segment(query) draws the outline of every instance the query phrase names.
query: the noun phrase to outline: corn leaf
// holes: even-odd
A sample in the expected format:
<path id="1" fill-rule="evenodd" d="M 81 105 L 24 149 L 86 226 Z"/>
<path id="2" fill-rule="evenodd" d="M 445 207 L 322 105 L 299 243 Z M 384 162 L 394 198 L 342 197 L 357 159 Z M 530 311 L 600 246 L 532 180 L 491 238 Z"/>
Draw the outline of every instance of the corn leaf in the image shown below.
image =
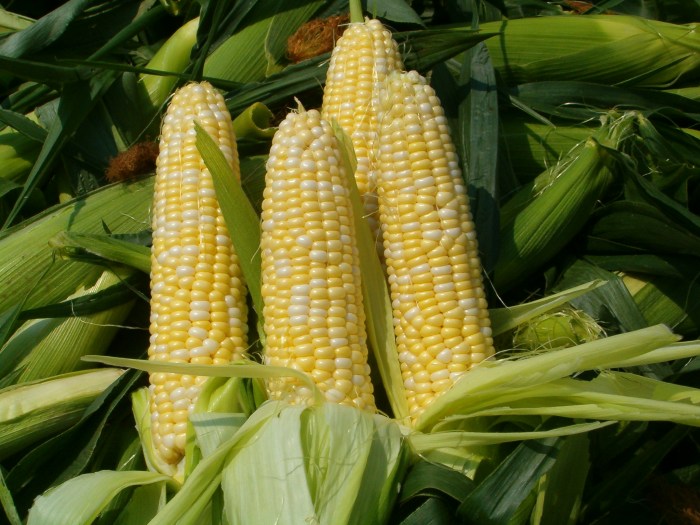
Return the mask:
<path id="1" fill-rule="evenodd" d="M 511 90 L 511 94 L 523 103 L 536 110 L 547 114 L 571 119 L 582 120 L 589 118 L 596 118 L 600 113 L 601 109 L 606 110 L 623 107 L 627 110 L 639 110 L 645 113 L 675 118 L 696 120 L 700 119 L 700 102 L 670 93 L 642 89 L 624 88 L 610 85 L 587 82 L 561 80 L 534 82 L 518 85 Z"/>
<path id="2" fill-rule="evenodd" d="M 0 314 L 0 348 L 5 344 L 15 330 L 18 324 L 20 312 L 22 308 L 21 304 L 15 304 Z"/>
<path id="3" fill-rule="evenodd" d="M 101 517 L 94 525 L 147 525 L 150 521 L 157 513 L 162 506 L 165 498 L 164 493 L 166 492 L 164 483 L 151 483 L 136 486 L 129 495 L 127 490 L 123 491 L 116 498 L 112 499 L 110 504 L 105 508 Z M 113 505 L 123 496 L 129 496 L 124 503 L 115 506 Z M 117 508 L 118 514 L 115 520 L 110 512 L 113 507 Z"/>
<path id="4" fill-rule="evenodd" d="M 28 516 L 27 525 L 90 525 L 98 517 L 100 513 L 118 493 L 129 487 L 154 483 L 162 483 L 168 480 L 167 476 L 150 472 L 132 471 L 101 471 L 78 476 L 38 497 Z"/>
<path id="5" fill-rule="evenodd" d="M 403 47 L 403 59 L 406 69 L 414 69 L 426 74 L 435 65 L 455 56 L 492 37 L 497 33 L 475 30 L 470 27 L 451 27 L 447 28 L 426 29 L 396 33 L 394 37 L 399 45 Z"/>
<path id="6" fill-rule="evenodd" d="M 260 228 L 259 218 L 252 207 L 236 177 L 219 149 L 211 138 L 199 125 L 195 124 L 197 136 L 197 146 L 207 167 L 211 173 L 218 200 L 230 231 L 232 240 L 258 317 L 261 321 L 263 313 L 263 305 L 261 293 L 261 263 L 259 250 Z"/>
<path id="7" fill-rule="evenodd" d="M 696 75 L 700 65 L 697 50 L 700 45 L 697 33 L 689 26 L 677 25 L 629 16 L 588 15 L 580 16 L 533 17 L 483 23 L 481 29 L 488 32 L 500 32 L 499 36 L 486 41 L 496 69 L 508 85 L 545 80 L 576 80 L 606 84 L 640 87 L 667 87 L 684 78 Z"/>
<path id="8" fill-rule="evenodd" d="M 5 482 L 3 471 L 0 471 L 0 503 L 5 513 L 5 515 L 10 525 L 22 525 L 22 521 L 20 517 L 13 501 L 12 494 Z"/>
<path id="9" fill-rule="evenodd" d="M 0 31 L 4 32 L 12 32 L 21 30 L 31 25 L 34 21 L 32 18 L 14 13 L 4 9 L 0 9 Z"/>
<path id="10" fill-rule="evenodd" d="M 474 523 L 486 525 L 508 523 L 516 514 L 519 508 L 528 497 L 542 476 L 546 474 L 554 465 L 561 445 L 561 440 L 557 438 L 547 438 L 539 441 L 527 441 L 519 444 L 511 454 L 465 498 L 458 510 L 460 517 Z"/>
<path id="11" fill-rule="evenodd" d="M 586 246 L 591 251 L 601 253 L 618 251 L 622 248 L 636 252 L 642 252 L 691 255 L 700 257 L 700 236 L 696 231 L 692 231 L 685 227 L 683 223 L 673 220 L 660 211 L 658 207 L 645 203 L 626 200 L 611 203 L 596 216 L 589 231 Z"/>
<path id="12" fill-rule="evenodd" d="M 51 64 L 23 59 L 15 59 L 4 56 L 0 56 L 0 71 L 10 73 L 14 76 L 28 81 L 45 82 L 57 84 L 70 83 L 84 80 L 88 73 L 87 71 L 73 67 Z"/>
<path id="13" fill-rule="evenodd" d="M 641 449 L 623 458 L 624 463 L 616 468 L 607 470 L 605 475 L 599 483 L 592 488 L 591 493 L 586 499 L 584 509 L 584 516 L 603 512 L 616 506 L 636 492 L 652 474 L 660 463 L 664 460 L 687 433 L 687 429 L 681 426 L 674 426 L 657 438 L 645 442 Z"/>
<path id="14" fill-rule="evenodd" d="M 610 332 L 629 331 L 640 329 L 648 325 L 635 303 L 629 292 L 619 276 L 589 263 L 586 259 L 576 259 L 566 266 L 556 284 L 555 290 L 565 289 L 592 280 L 604 280 L 605 284 L 587 294 L 572 298 L 571 303 L 574 307 L 584 311 L 605 325 Z"/>
<path id="15" fill-rule="evenodd" d="M 537 491 L 537 501 L 533 510 L 532 525 L 573 525 L 579 522 L 580 511 L 586 482 L 590 468 L 591 454 L 589 448 L 589 439 L 587 434 L 579 434 L 570 436 L 563 440 L 556 462 L 542 478 Z"/>
<path id="16" fill-rule="evenodd" d="M 410 6 L 403 0 L 366 0 L 366 11 L 374 18 L 380 18 L 396 22 L 414 24 L 423 26 L 424 24 L 422 20 Z"/>
<path id="17" fill-rule="evenodd" d="M 39 19 L 25 29 L 11 35 L 0 43 L 0 55 L 12 57 L 19 57 L 39 51 L 52 43 L 63 34 L 71 22 L 90 4 L 90 0 L 70 0 Z"/>
<path id="18" fill-rule="evenodd" d="M 235 434 L 215 451 L 202 459 L 188 477 L 178 492 L 154 518 L 149 525 L 169 525 L 176 523 L 183 525 L 198 524 L 201 512 L 208 506 L 213 495 L 220 486 L 222 479 L 222 473 L 228 462 L 228 456 L 239 449 L 246 450 L 247 445 L 256 442 L 261 431 L 270 419 L 275 419 L 279 409 L 275 403 L 267 403 L 257 410 Z M 236 492 L 241 485 L 237 483 Z M 258 472 L 256 467 L 252 472 Z"/>
<path id="19" fill-rule="evenodd" d="M 467 87 L 467 96 L 459 106 L 459 119 L 458 134 L 463 173 L 468 187 L 471 211 L 477 231 L 481 261 L 485 272 L 490 273 L 498 258 L 499 221 L 497 175 L 499 123 L 498 100 L 495 75 L 487 47 L 482 41 L 465 54 L 460 79 Z"/>
<path id="20" fill-rule="evenodd" d="M 19 318 L 23 320 L 45 318 L 55 318 L 88 315 L 111 308 L 137 298 L 148 301 L 148 297 L 141 292 L 148 282 L 148 277 L 140 273 L 127 274 L 121 275 L 118 282 L 107 287 L 86 295 L 80 295 L 62 302 L 24 310 L 20 314 Z"/>
<path id="21" fill-rule="evenodd" d="M 425 461 L 419 461 L 412 466 L 403 481 L 399 500 L 399 504 L 405 504 L 412 498 L 419 498 L 437 491 L 445 494 L 457 501 L 461 501 L 475 486 L 473 480 L 459 472 L 446 466 Z"/>

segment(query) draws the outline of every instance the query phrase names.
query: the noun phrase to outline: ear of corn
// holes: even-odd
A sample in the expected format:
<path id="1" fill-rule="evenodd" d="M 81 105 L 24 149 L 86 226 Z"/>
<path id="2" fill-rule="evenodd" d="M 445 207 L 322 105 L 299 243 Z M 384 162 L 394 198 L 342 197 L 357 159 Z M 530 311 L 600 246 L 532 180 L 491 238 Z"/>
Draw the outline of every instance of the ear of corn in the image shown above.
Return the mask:
<path id="1" fill-rule="evenodd" d="M 614 181 L 613 167 L 615 160 L 606 146 L 616 147 L 630 136 L 630 132 L 635 116 L 633 112 L 621 115 L 612 114 L 605 119 L 603 125 L 586 141 L 575 148 L 558 164 L 531 181 L 511 197 L 501 209 L 501 241 L 498 260 L 494 270 L 494 284 L 499 291 L 505 291 L 526 279 L 562 249 L 582 227 L 599 199 Z"/>
<path id="2" fill-rule="evenodd" d="M 482 279 L 475 228 L 470 214 L 466 190 L 443 110 L 433 90 L 417 72 L 397 73 L 389 75 L 380 99 L 380 128 L 378 140 L 377 182 L 381 226 L 393 308 L 395 332 L 410 414 L 414 418 L 441 392 L 450 387 L 464 372 L 493 354 L 493 343 Z"/>
<path id="3" fill-rule="evenodd" d="M 663 88 L 679 84 L 681 80 L 696 78 L 700 71 L 700 36 L 694 26 L 667 23 L 633 16 L 586 15 L 582 16 L 533 17 L 480 24 L 480 30 L 486 32 L 499 32 L 498 36 L 485 40 L 494 65 L 504 81 L 509 85 L 548 80 L 580 80 L 605 84 Z"/>
<path id="4" fill-rule="evenodd" d="M 323 118 L 330 121 L 335 120 L 351 139 L 357 160 L 355 179 L 362 199 L 366 218 L 381 247 L 380 231 L 378 224 L 374 172 L 373 146 L 378 127 L 376 95 L 379 87 L 389 72 L 403 68 L 401 56 L 391 33 L 377 19 L 365 19 L 364 21 L 351 23 L 337 41 L 332 53 L 327 73 L 323 96 L 322 111 Z"/>
<path id="5" fill-rule="evenodd" d="M 236 255 L 214 191 L 212 179 L 196 147 L 195 120 L 205 129 L 238 172 L 237 150 L 231 120 L 222 97 L 209 83 L 187 84 L 174 95 L 164 118 L 157 165 L 153 211 L 153 236 L 151 278 L 151 314 L 149 359 L 180 363 L 225 364 L 242 357 L 247 345 L 247 318 L 246 293 Z M 204 377 L 164 373 L 150 374 L 151 392 L 151 425 L 154 446 L 163 460 L 174 467 L 182 458 L 189 412 L 195 403 Z"/>
<path id="6" fill-rule="evenodd" d="M 15 385 L 0 390 L 0 459 L 3 459 L 41 439 L 66 429 L 79 420 L 88 405 L 122 374 L 122 370 L 111 368 L 95 369 L 57 376 L 48 379 Z"/>
<path id="7" fill-rule="evenodd" d="M 351 205 L 339 147 L 331 126 L 316 110 L 305 111 L 289 113 L 274 136 L 268 162 L 262 210 L 262 231 L 261 236 L 263 313 L 266 338 L 265 360 L 267 364 L 288 367 L 308 373 L 329 401 L 374 410 L 373 388 L 369 375 L 360 270 Z M 312 394 L 294 379 L 269 380 L 270 398 L 287 400 L 292 403 L 304 403 Z"/>
<path id="8" fill-rule="evenodd" d="M 119 327 L 131 310 L 135 302 L 132 298 L 115 304 L 111 307 L 88 315 L 74 315 L 69 317 L 33 319 L 24 323 L 0 349 L 0 384 L 5 384 L 11 376 L 13 383 L 23 383 L 87 368 L 88 364 L 80 361 L 81 357 L 88 354 L 103 354 L 112 341 Z M 106 270 L 90 288 L 81 288 L 68 299 L 74 299 L 96 293 L 118 283 L 133 271 L 127 269 L 119 274 Z"/>

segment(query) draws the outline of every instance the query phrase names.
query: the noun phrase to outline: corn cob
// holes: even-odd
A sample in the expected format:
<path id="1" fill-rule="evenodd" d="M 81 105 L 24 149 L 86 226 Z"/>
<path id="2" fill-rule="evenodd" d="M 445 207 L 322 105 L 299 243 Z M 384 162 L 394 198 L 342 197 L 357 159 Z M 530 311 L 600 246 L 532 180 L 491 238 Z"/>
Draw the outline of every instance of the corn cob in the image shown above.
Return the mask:
<path id="1" fill-rule="evenodd" d="M 373 387 L 370 380 L 358 252 L 346 176 L 343 172 L 341 152 L 330 125 L 316 110 L 305 111 L 301 109 L 288 115 L 274 136 L 267 165 L 266 186 L 263 195 L 261 244 L 264 327 L 266 340 L 266 364 L 288 367 L 308 373 L 327 400 L 374 411 Z M 271 398 L 286 400 L 293 404 L 302 404 L 312 394 L 294 378 L 270 379 L 268 387 Z"/>
<path id="2" fill-rule="evenodd" d="M 362 199 L 366 217 L 380 247 L 381 237 L 377 216 L 377 199 L 375 190 L 373 148 L 377 128 L 376 91 L 389 72 L 402 69 L 403 65 L 397 44 L 388 30 L 376 19 L 365 19 L 364 21 L 351 23 L 337 41 L 332 53 L 326 78 L 321 112 L 323 118 L 330 121 L 335 120 L 351 139 L 357 160 L 355 179 Z"/>
<path id="3" fill-rule="evenodd" d="M 469 209 L 465 186 L 442 107 L 433 90 L 417 72 L 397 73 L 387 76 L 386 89 L 380 93 L 380 126 L 378 140 L 377 184 L 380 216 L 393 310 L 395 334 L 410 414 L 414 419 L 435 396 L 451 386 L 459 376 L 481 361 L 493 354 L 493 342 L 483 284 L 475 229 Z"/>
<path id="4" fill-rule="evenodd" d="M 151 314 L 149 359 L 178 363 L 223 364 L 242 357 L 246 347 L 247 323 L 246 291 L 235 252 L 215 195 L 211 176 L 196 148 L 194 122 L 198 122 L 218 144 L 228 161 L 239 175 L 237 150 L 231 119 L 222 96 L 207 82 L 188 84 L 174 94 L 163 121 L 157 165 L 153 207 L 153 236 L 151 282 Z M 200 387 L 205 378 L 171 373 L 155 373 L 150 376 L 152 433 L 155 449 L 167 464 L 178 464 L 183 454 L 188 414 L 197 398 Z"/>

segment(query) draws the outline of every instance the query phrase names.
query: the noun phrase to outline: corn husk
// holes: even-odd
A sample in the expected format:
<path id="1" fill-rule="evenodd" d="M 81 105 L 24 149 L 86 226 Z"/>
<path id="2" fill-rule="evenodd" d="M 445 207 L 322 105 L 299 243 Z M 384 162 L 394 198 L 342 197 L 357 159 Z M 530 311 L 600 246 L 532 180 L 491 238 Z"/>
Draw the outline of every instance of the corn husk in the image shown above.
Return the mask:
<path id="1" fill-rule="evenodd" d="M 175 31 L 163 44 L 147 64 L 147 69 L 177 73 L 182 73 L 190 63 L 190 54 L 196 42 L 199 18 L 194 18 Z M 143 74 L 139 79 L 139 84 L 141 91 L 141 100 L 144 105 L 140 111 L 147 113 L 155 114 L 167 100 L 178 81 L 178 76 L 158 75 Z"/>
<path id="2" fill-rule="evenodd" d="M 603 328 L 586 312 L 569 307 L 561 309 L 541 315 L 520 326 L 515 330 L 512 338 L 513 348 L 532 351 L 547 349 L 571 347 L 598 339 L 604 335 Z"/>
<path id="3" fill-rule="evenodd" d="M 515 193 L 501 209 L 501 241 L 498 260 L 494 270 L 494 284 L 499 291 L 505 291 L 526 279 L 558 253 L 586 223 L 597 202 L 614 181 L 614 157 L 608 148 L 614 148 L 628 138 L 635 118 L 634 112 L 617 117 L 612 113 L 595 134 L 569 152 L 560 163 L 538 176 Z"/>
<path id="4" fill-rule="evenodd" d="M 94 265 L 71 260 L 60 260 L 55 257 L 49 240 L 60 232 L 103 233 L 105 224 L 113 233 L 135 233 L 149 228 L 149 208 L 152 197 L 152 177 L 138 182 L 117 184 L 105 187 L 58 206 L 53 207 L 27 221 L 0 233 L 0 312 L 27 297 L 25 308 L 31 308 L 64 300 L 82 286 L 92 286 L 102 273 L 102 269 Z"/>
<path id="5" fill-rule="evenodd" d="M 80 360 L 83 355 L 104 353 L 110 344 L 120 325 L 131 310 L 134 303 L 134 298 L 104 310 L 90 314 L 78 316 L 37 319 L 30 320 L 21 325 L 0 351 L 0 378 L 10 374 L 13 383 L 28 382 L 86 368 L 90 365 Z M 120 282 L 132 272 L 127 270 L 120 275 L 106 269 L 92 287 L 87 288 L 83 287 L 69 297 L 69 300 L 89 296 Z M 3 379 L 0 384 L 7 380 Z"/>
<path id="6" fill-rule="evenodd" d="M 4 459 L 42 439 L 69 427 L 79 419 L 88 405 L 122 374 L 122 369 L 93 369 L 10 387 L 0 390 L 0 459 Z"/>
<path id="7" fill-rule="evenodd" d="M 700 77 L 700 35 L 695 24 L 679 25 L 631 16 L 588 15 L 584 16 L 555 16 L 515 19 L 481 24 L 480 29 L 486 32 L 501 32 L 501 34 L 485 41 L 495 68 L 508 85 L 548 80 L 578 80 L 615 85 L 664 88 Z"/>

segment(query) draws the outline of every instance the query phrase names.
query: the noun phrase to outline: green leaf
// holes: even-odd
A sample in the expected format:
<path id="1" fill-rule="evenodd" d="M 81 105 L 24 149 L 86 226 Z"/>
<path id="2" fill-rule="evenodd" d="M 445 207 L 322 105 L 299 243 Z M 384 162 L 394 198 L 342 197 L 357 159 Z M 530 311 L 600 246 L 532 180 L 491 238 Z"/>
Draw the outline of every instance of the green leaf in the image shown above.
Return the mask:
<path id="1" fill-rule="evenodd" d="M 471 202 L 470 208 L 478 234 L 480 257 L 486 274 L 492 270 L 498 258 L 499 220 L 497 175 L 499 123 L 498 98 L 495 75 L 487 47 L 483 43 L 479 43 L 466 54 L 462 66 L 461 79 L 467 82 L 468 88 L 467 96 L 459 107 L 459 129 L 465 131 L 457 134 L 461 138 L 460 147 L 464 177 L 466 181 Z"/>
<path id="2" fill-rule="evenodd" d="M 141 273 L 126 276 L 119 282 L 101 290 L 86 295 L 82 295 L 62 302 L 45 305 L 40 307 L 22 310 L 20 314 L 20 319 L 56 318 L 88 315 L 108 309 L 138 297 L 147 302 L 149 298 L 139 291 L 145 287 L 149 278 Z"/>
<path id="3" fill-rule="evenodd" d="M 533 514 L 532 525 L 574 525 L 579 522 L 579 515 L 586 483 L 590 469 L 591 455 L 589 448 L 589 439 L 587 434 L 578 434 L 567 437 L 563 441 L 556 462 L 543 478 L 538 489 L 537 500 Z"/>
<path id="4" fill-rule="evenodd" d="M 15 304 L 0 314 L 0 348 L 2 348 L 15 330 L 19 320 L 19 316 L 22 308 L 21 304 Z"/>
<path id="5" fill-rule="evenodd" d="M 11 35 L 0 43 L 0 55 L 15 58 L 40 51 L 58 39 L 65 31 L 71 22 L 90 4 L 90 0 L 69 0 L 54 10 L 50 12 L 25 29 Z"/>
<path id="6" fill-rule="evenodd" d="M 674 255 L 680 254 L 700 256 L 700 235 L 684 226 L 683 222 L 668 217 L 656 207 L 647 203 L 625 200 L 611 203 L 592 218 L 592 223 L 587 232 L 586 248 L 593 253 L 605 253 L 627 251 L 634 253 L 662 253 Z"/>
<path id="7" fill-rule="evenodd" d="M 6 229 L 11 225 L 26 202 L 29 195 L 41 182 L 55 161 L 60 151 L 85 118 L 96 102 L 110 86 L 116 77 L 113 73 L 109 72 L 92 77 L 87 81 L 72 83 L 68 89 L 64 89 L 59 103 L 57 118 L 50 127 L 45 142 L 21 192 L 7 218 L 2 229 Z"/>
<path id="8" fill-rule="evenodd" d="M 497 33 L 485 32 L 466 27 L 459 27 L 434 28 L 402 32 L 393 35 L 398 44 L 404 48 L 403 58 L 406 69 L 414 69 L 425 74 L 435 65 L 455 56 L 490 38 Z"/>
<path id="9" fill-rule="evenodd" d="M 576 259 L 565 267 L 560 278 L 557 282 L 555 290 L 565 290 L 592 280 L 602 281 L 606 283 L 587 294 L 572 298 L 570 302 L 573 306 L 586 312 L 600 323 L 605 323 L 610 332 L 623 331 L 630 331 L 644 328 L 648 325 L 620 277 L 613 273 L 597 267 L 584 259 Z"/>
<path id="10" fill-rule="evenodd" d="M 365 0 L 366 7 L 365 8 L 372 18 L 382 18 L 393 22 L 413 24 L 424 26 L 425 24 L 412 8 L 403 0 Z"/>
<path id="11" fill-rule="evenodd" d="M 9 489 L 5 481 L 3 472 L 0 469 L 0 503 L 5 513 L 5 515 L 10 525 L 22 525 L 22 521 L 14 504 L 11 491 Z"/>
<path id="12" fill-rule="evenodd" d="M 260 221 L 230 166 L 214 141 L 201 126 L 195 123 L 197 147 L 212 176 L 217 197 L 228 226 L 239 261 L 258 319 L 262 320 L 263 306 L 261 291 L 261 264 L 259 248 L 260 238 Z"/>
<path id="13" fill-rule="evenodd" d="M 399 428 L 394 421 L 350 407 L 327 403 L 312 407 L 287 406 L 279 403 L 269 403 L 262 406 L 276 411 L 254 435 L 247 431 L 247 425 L 256 420 L 257 411 L 238 433 L 246 438 L 246 446 L 240 446 L 224 470 L 222 482 L 228 518 L 231 523 L 240 523 L 254 514 L 260 523 L 298 524 L 312 518 L 321 523 L 371 525 L 385 522 L 394 500 L 403 459 L 403 439 Z M 248 476 L 252 471 L 267 482 L 254 486 L 241 486 L 240 480 Z"/>
<path id="14" fill-rule="evenodd" d="M 664 458 L 671 454 L 674 448 L 687 433 L 689 429 L 677 425 L 664 432 L 659 438 L 646 440 L 634 451 L 621 457 L 622 464 L 618 463 L 614 469 L 607 469 L 600 482 L 592 486 L 584 504 L 584 517 L 597 515 L 613 508 L 629 498 L 655 471 Z"/>
<path id="15" fill-rule="evenodd" d="M 602 109 L 606 110 L 623 107 L 627 110 L 637 109 L 646 113 L 674 118 L 692 119 L 696 120 L 700 118 L 700 103 L 679 95 L 652 90 L 625 88 L 599 83 L 565 80 L 544 81 L 521 84 L 512 88 L 511 93 L 521 102 L 543 113 L 578 120 L 597 117 Z"/>
<path id="16" fill-rule="evenodd" d="M 444 494 L 457 501 L 461 502 L 474 488 L 475 482 L 461 473 L 451 468 L 426 461 L 418 461 L 409 471 L 403 481 L 399 500 L 400 504 L 404 504 L 413 498 L 418 498 L 433 494 Z"/>
<path id="17" fill-rule="evenodd" d="M 167 476 L 150 472 L 132 471 L 101 471 L 78 476 L 38 497 L 28 516 L 27 525 L 89 525 L 98 517 L 100 513 L 118 493 L 129 487 L 154 483 L 162 483 L 168 480 Z"/>
<path id="18" fill-rule="evenodd" d="M 519 508 L 528 497 L 541 477 L 549 471 L 555 463 L 561 444 L 557 437 L 543 440 L 523 442 L 488 476 L 463 501 L 458 510 L 459 516 L 472 522 L 485 525 L 506 524 L 515 516 Z"/>
<path id="19" fill-rule="evenodd" d="M 55 84 L 62 84 L 76 82 L 84 79 L 87 75 L 87 70 L 76 68 L 23 59 L 17 59 L 0 55 L 0 70 L 22 79 Z"/>
<path id="20" fill-rule="evenodd" d="M 207 77 L 217 78 L 229 81 L 250 83 L 261 80 L 268 76 L 281 70 L 286 50 L 286 40 L 324 3 L 319 1 L 302 0 L 284 1 L 276 0 L 272 2 L 267 2 L 264 7 L 254 6 L 250 16 L 251 23 L 241 29 L 216 48 L 206 59 L 203 74 Z"/>

